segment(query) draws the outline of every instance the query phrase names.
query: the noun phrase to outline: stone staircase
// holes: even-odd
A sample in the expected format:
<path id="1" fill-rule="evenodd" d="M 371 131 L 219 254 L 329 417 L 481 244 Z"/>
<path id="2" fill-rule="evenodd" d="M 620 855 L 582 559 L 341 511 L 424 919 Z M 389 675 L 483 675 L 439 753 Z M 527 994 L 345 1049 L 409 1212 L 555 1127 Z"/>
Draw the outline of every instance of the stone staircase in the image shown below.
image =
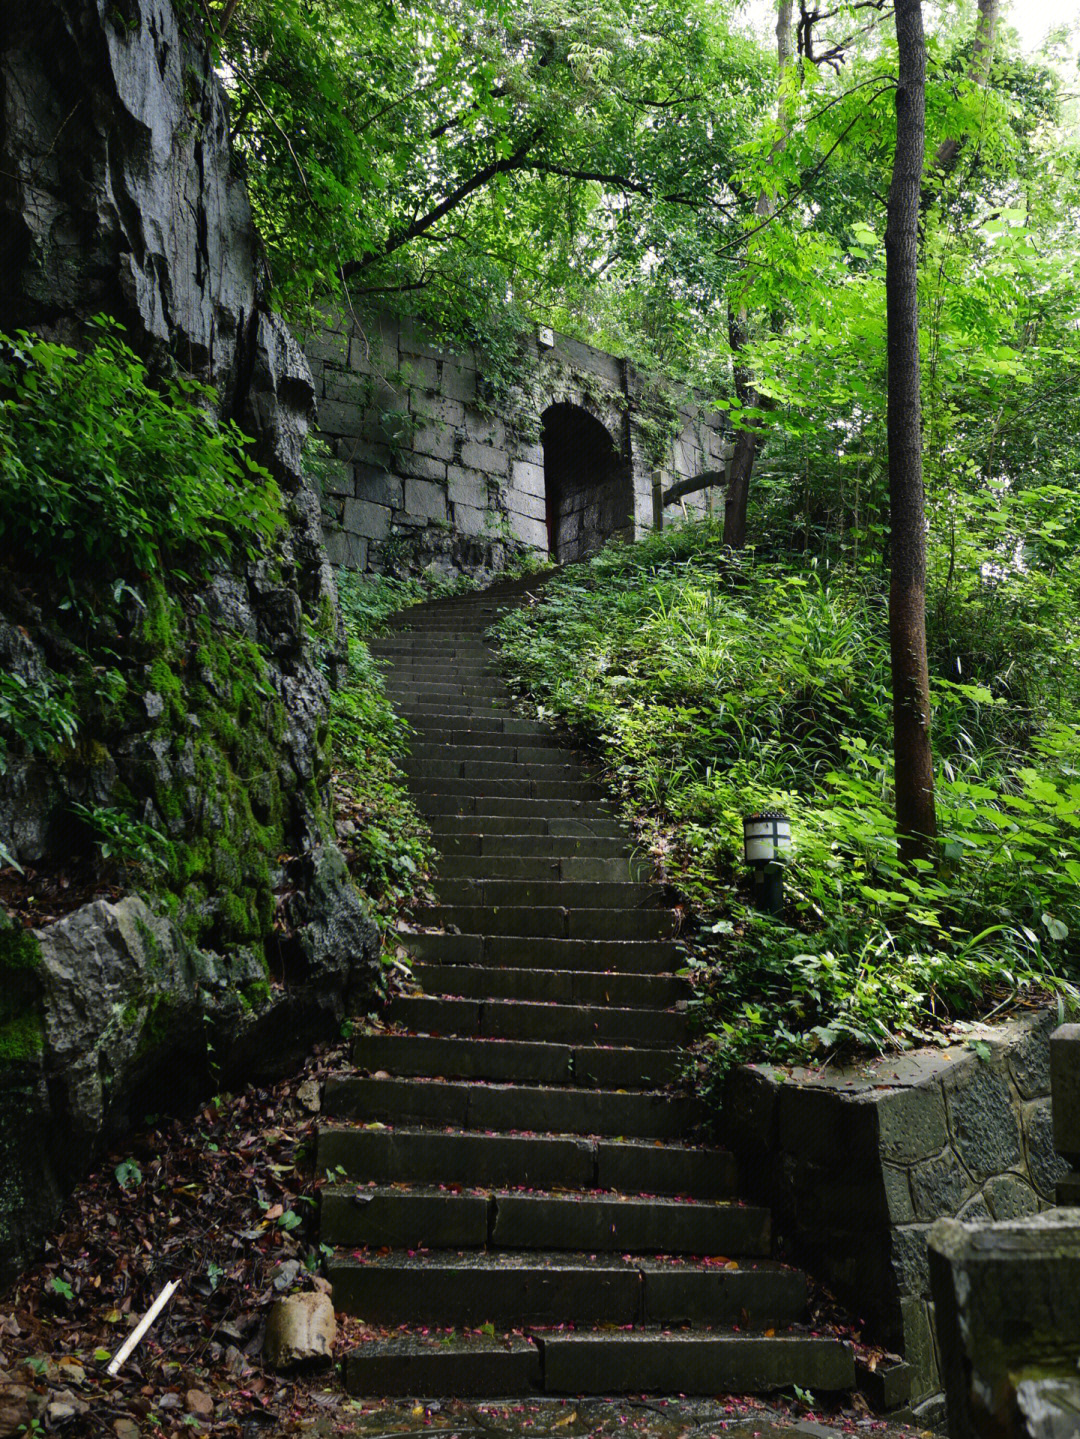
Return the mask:
<path id="1" fill-rule="evenodd" d="M 481 635 L 499 613 L 537 585 L 533 579 L 411 609 L 374 649 L 388 664 L 387 692 L 417 731 L 406 774 L 442 850 L 436 905 L 418 911 L 403 934 L 422 993 L 392 1000 L 384 1014 L 390 1030 L 356 1037 L 352 1072 L 327 1081 L 318 1149 L 318 1167 L 341 1178 L 322 1190 L 322 1239 L 337 1248 L 328 1268 L 337 1309 L 363 1319 L 373 1332 L 347 1358 L 346 1383 L 354 1394 L 440 1396 L 760 1392 L 789 1384 L 830 1392 L 853 1387 L 853 1358 L 848 1346 L 798 1329 L 806 1308 L 806 1276 L 770 1260 L 770 1213 L 738 1202 L 735 1161 L 701 1137 L 704 1114 L 694 1098 L 676 1087 L 688 1025 L 675 918 L 583 761 L 541 723 L 516 715 Z"/>

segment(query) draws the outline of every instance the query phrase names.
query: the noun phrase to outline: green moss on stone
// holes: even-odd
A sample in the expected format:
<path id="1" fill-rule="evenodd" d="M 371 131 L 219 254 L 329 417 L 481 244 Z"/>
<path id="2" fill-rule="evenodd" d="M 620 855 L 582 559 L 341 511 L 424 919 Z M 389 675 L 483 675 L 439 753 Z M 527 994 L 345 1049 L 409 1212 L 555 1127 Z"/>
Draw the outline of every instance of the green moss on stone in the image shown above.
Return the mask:
<path id="1" fill-rule="evenodd" d="M 135 1057 L 139 1058 L 157 1048 L 166 1037 L 173 1022 L 174 1001 L 171 995 L 166 992 L 158 992 L 150 997 L 143 1022 Z"/>
<path id="2" fill-rule="evenodd" d="M 41 961 L 40 948 L 36 937 L 33 932 L 15 923 L 5 924 L 0 920 L 0 971 L 37 970 Z"/>
<path id="3" fill-rule="evenodd" d="M 243 986 L 240 991 L 241 1002 L 244 1008 L 249 1010 L 261 1008 L 270 1001 L 272 994 L 269 982 L 264 979 L 257 979 L 249 982 Z"/>
<path id="4" fill-rule="evenodd" d="M 0 1064 L 9 1064 L 29 1061 L 40 1055 L 44 1046 L 44 1033 L 40 1015 L 35 1012 L 28 1012 L 0 1024 Z"/>

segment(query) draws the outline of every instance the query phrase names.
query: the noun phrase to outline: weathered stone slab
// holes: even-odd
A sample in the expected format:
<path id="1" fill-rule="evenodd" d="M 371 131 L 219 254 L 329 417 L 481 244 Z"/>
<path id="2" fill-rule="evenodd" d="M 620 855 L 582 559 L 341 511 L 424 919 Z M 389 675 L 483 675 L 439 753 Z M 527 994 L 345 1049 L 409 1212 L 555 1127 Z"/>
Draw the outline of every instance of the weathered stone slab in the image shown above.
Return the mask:
<path id="1" fill-rule="evenodd" d="M 422 478 L 406 479 L 404 503 L 406 510 L 411 514 L 437 520 L 445 520 L 447 515 L 446 502 L 446 492 L 443 486 Z M 446 466 L 440 466 L 438 462 L 432 462 L 431 468 L 435 472 L 435 478 L 441 478 Z M 417 460 L 423 457 L 413 457 Z"/>
<path id="2" fill-rule="evenodd" d="M 429 425 L 416 429 L 411 438 L 411 448 L 415 453 L 444 461 L 452 460 L 455 453 L 456 439 L 454 430 L 448 426 L 440 425 Z"/>
<path id="3" fill-rule="evenodd" d="M 1075 1168 L 1080 1167 L 1080 1024 L 1066 1024 L 1058 1027 L 1051 1036 L 1049 1045 L 1051 1084 L 1053 1099 L 1053 1130 L 1055 1149 Z"/>
<path id="4" fill-rule="evenodd" d="M 447 468 L 448 497 L 456 505 L 471 506 L 480 510 L 485 510 L 488 504 L 488 482 L 486 476 L 478 470 L 466 469 L 460 466 L 452 465 Z"/>
<path id="5" fill-rule="evenodd" d="M 366 464 L 358 464 L 354 467 L 355 481 L 355 495 L 358 500 L 365 501 L 392 509 L 401 509 L 403 493 L 401 480 L 392 475 L 383 468 Z"/>
<path id="6" fill-rule="evenodd" d="M 520 460 L 514 460 L 511 467 L 511 482 L 512 488 L 526 494 L 543 497 L 545 493 L 545 474 L 543 465 Z"/>
<path id="7" fill-rule="evenodd" d="M 1018 1436 L 1030 1431 L 1016 1425 L 1014 1375 L 1030 1366 L 1065 1361 L 1075 1368 L 1080 1326 L 1080 1210 L 1062 1209 L 1007 1223 L 974 1227 L 943 1219 L 934 1226 L 930 1248 L 930 1262 L 949 1418 L 949 1431 L 953 1439 L 969 1439 L 989 1433 Z"/>
<path id="8" fill-rule="evenodd" d="M 851 1350 L 837 1341 L 777 1335 L 771 1338 L 692 1334 L 647 1334 L 538 1336 L 543 1352 L 545 1390 L 555 1393 L 668 1393 L 699 1394 L 764 1392 L 796 1382 L 818 1390 L 842 1390 L 854 1386 L 854 1363 Z"/>
<path id="9" fill-rule="evenodd" d="M 530 1340 L 513 1335 L 487 1336 L 457 1335 L 449 1342 L 415 1336 L 396 1336 L 363 1344 L 352 1351 L 346 1362 L 345 1388 L 353 1395 L 397 1396 L 463 1399 L 527 1394 L 541 1387 L 539 1350 Z"/>
<path id="10" fill-rule="evenodd" d="M 402 454 L 396 463 L 401 473 L 420 481 L 445 482 L 447 471 L 446 461 L 435 458 L 426 453 L 409 451 Z M 407 478 L 405 504 L 407 512 L 411 517 L 445 519 L 446 513 L 445 489 L 440 489 L 438 499 L 441 511 L 432 512 L 432 507 L 436 502 L 432 491 L 412 486 Z"/>
<path id="11" fill-rule="evenodd" d="M 548 541 L 546 525 L 540 521 L 518 514 L 513 514 L 509 516 L 510 528 L 515 537 L 528 546 L 546 552 Z"/>
<path id="12" fill-rule="evenodd" d="M 454 522 L 464 535 L 479 536 L 488 533 L 492 526 L 492 518 L 490 510 L 478 508 L 455 502 L 453 506 L 453 516 Z"/>
<path id="13" fill-rule="evenodd" d="M 384 539 L 390 532 L 392 513 L 388 507 L 365 499 L 354 499 L 345 501 L 343 520 L 343 525 L 346 530 L 369 539 Z"/>
<path id="14" fill-rule="evenodd" d="M 509 465 L 509 456 L 507 450 L 469 440 L 461 446 L 461 462 L 463 466 L 475 469 L 494 476 L 506 476 Z"/>

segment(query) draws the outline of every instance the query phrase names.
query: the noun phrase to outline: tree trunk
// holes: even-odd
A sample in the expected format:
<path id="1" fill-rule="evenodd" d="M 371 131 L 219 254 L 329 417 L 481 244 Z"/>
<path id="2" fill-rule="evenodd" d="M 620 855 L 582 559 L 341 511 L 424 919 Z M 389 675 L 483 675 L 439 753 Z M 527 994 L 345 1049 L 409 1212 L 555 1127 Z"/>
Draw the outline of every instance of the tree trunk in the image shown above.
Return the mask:
<path id="1" fill-rule="evenodd" d="M 732 548 L 738 549 L 745 546 L 747 512 L 750 482 L 759 440 L 759 434 L 753 430 L 741 430 L 737 436 L 735 449 L 729 467 L 724 516 L 723 543 Z"/>
<path id="2" fill-rule="evenodd" d="M 967 78 L 982 88 L 988 81 L 994 53 L 999 5 L 999 0 L 978 0 L 978 13 L 972 59 Z M 959 153 L 962 140 L 954 137 L 945 139 L 938 147 L 934 159 L 935 170 L 948 171 L 953 166 Z"/>
<path id="3" fill-rule="evenodd" d="M 899 76 L 896 97 L 897 133 L 886 230 L 888 393 L 887 418 L 891 537 L 891 574 L 889 616 L 893 704 L 896 812 L 902 860 L 928 855 L 936 830 L 930 727 L 931 720 L 925 623 L 926 547 L 922 467 L 918 309 L 918 215 L 925 142 L 925 83 L 926 53 L 920 0 L 896 0 L 896 26 L 899 50 Z"/>
<path id="4" fill-rule="evenodd" d="M 746 520 L 751 478 L 761 438 L 760 423 L 738 433 L 728 472 L 724 517 L 723 543 L 733 548 L 742 548 L 746 541 Z M 783 149 L 790 124 L 789 110 L 782 88 L 786 70 L 792 59 L 792 20 L 793 0 L 778 0 L 776 31 L 779 95 L 776 115 L 782 132 L 772 147 L 772 155 Z M 755 389 L 748 371 L 739 362 L 739 353 L 746 345 L 749 329 L 746 310 L 729 313 L 729 339 L 735 361 L 735 386 L 737 395 L 744 405 L 759 408 L 768 408 L 767 402 Z M 764 189 L 759 194 L 755 209 L 758 221 L 769 219 L 775 211 L 775 201 L 771 192 Z"/>

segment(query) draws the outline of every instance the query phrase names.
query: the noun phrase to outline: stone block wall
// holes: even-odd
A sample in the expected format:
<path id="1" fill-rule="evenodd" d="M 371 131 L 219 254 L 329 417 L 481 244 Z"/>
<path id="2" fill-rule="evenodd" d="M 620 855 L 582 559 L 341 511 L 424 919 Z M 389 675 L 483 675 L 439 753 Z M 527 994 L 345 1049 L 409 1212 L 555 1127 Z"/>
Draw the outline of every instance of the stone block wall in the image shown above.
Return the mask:
<path id="1" fill-rule="evenodd" d="M 929 1228 L 940 1218 L 1017 1220 L 1052 1206 L 1064 1163 L 1055 1152 L 1050 1107 L 1049 1034 L 1057 1015 L 1044 1013 L 999 1025 L 972 1027 L 967 1043 L 877 1060 L 856 1069 L 824 1072 L 745 1065 L 730 1075 L 723 1109 L 726 1138 L 741 1159 L 748 1196 L 770 1203 L 784 1254 L 805 1266 L 856 1311 L 882 1343 L 903 1353 L 913 1369 L 913 1402 L 929 1400 L 942 1389 L 927 1257 Z"/>
<path id="2" fill-rule="evenodd" d="M 683 397 L 678 413 L 681 432 L 660 456 L 647 415 L 647 381 L 627 362 L 561 335 L 526 342 L 514 386 L 494 394 L 473 351 L 452 353 L 427 337 L 413 320 L 385 317 L 369 320 L 330 313 L 303 341 L 318 394 L 318 429 L 330 453 L 314 465 L 323 489 L 325 537 L 331 562 L 357 570 L 416 569 L 433 564 L 449 573 L 501 568 L 522 551 L 547 557 L 550 533 L 579 535 L 578 549 L 590 551 L 614 536 L 636 537 L 652 526 L 652 475 L 659 468 L 666 483 L 723 467 L 727 450 L 723 418 Z M 601 499 L 592 507 L 577 493 L 576 514 L 549 515 L 543 415 L 554 407 L 572 406 L 604 429 L 613 461 Z M 685 513 L 700 513 L 712 505 L 710 495 L 688 496 Z"/>

